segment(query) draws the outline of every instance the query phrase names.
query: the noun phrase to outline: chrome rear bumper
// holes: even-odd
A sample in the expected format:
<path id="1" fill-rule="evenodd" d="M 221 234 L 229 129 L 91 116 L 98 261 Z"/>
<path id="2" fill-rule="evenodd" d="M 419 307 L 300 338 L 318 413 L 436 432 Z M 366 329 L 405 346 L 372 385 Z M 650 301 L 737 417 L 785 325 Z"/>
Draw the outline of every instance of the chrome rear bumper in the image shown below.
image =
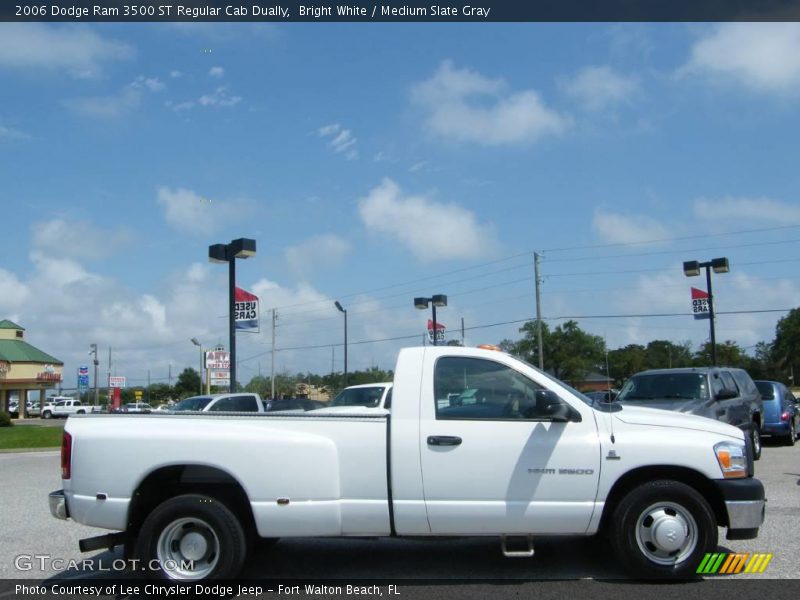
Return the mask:
<path id="1" fill-rule="evenodd" d="M 69 518 L 69 515 L 66 500 L 63 490 L 58 490 L 50 493 L 48 497 L 50 511 L 52 516 L 59 519 L 65 520 Z"/>

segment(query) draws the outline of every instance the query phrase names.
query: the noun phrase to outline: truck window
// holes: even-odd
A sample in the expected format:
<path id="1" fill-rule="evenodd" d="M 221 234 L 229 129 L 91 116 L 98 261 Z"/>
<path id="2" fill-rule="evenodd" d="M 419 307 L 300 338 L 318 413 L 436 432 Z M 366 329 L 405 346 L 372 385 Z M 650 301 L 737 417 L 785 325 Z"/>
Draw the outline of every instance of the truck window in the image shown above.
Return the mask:
<path id="1" fill-rule="evenodd" d="M 737 397 L 740 393 L 732 375 L 728 372 L 721 372 L 721 378 L 726 388 L 727 389 L 737 394 Z"/>
<path id="2" fill-rule="evenodd" d="M 549 418 L 543 396 L 537 393 L 544 388 L 511 368 L 491 360 L 459 357 L 442 357 L 437 361 L 434 374 L 434 387 L 437 419 L 462 420 L 540 420 Z"/>

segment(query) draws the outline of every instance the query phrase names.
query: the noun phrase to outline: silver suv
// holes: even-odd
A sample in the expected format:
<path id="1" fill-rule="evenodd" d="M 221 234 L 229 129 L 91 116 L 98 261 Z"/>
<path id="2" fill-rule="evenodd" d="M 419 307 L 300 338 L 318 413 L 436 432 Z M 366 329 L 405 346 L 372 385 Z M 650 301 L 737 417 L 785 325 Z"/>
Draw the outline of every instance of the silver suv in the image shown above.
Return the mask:
<path id="1" fill-rule="evenodd" d="M 743 430 L 750 441 L 750 447 L 754 460 L 759 460 L 761 453 L 760 433 L 763 421 L 763 413 L 761 396 L 755 384 L 747 372 L 742 369 L 721 367 L 699 367 L 650 370 L 636 374 L 626 381 L 617 399 L 620 403 L 682 412 L 706 417 L 736 426 Z"/>

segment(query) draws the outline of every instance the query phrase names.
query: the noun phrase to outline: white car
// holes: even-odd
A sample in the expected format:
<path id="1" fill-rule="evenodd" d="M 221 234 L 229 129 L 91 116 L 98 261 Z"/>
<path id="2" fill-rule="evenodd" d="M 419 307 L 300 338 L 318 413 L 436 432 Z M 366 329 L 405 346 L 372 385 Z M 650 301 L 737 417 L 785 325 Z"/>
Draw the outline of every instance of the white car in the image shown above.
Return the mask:
<path id="1" fill-rule="evenodd" d="M 189 411 L 210 412 L 249 412 L 264 413 L 264 407 L 260 395 L 253 393 L 223 393 L 189 397 L 182 400 L 170 408 L 170 412 L 185 412 Z"/>
<path id="2" fill-rule="evenodd" d="M 84 404 L 81 401 L 71 397 L 55 396 L 47 399 L 47 402 L 41 410 L 41 418 L 45 419 L 58 418 L 65 418 L 71 415 L 80 415 L 100 412 L 100 407 Z"/>
<path id="3" fill-rule="evenodd" d="M 391 406 L 392 389 L 393 385 L 390 381 L 382 383 L 364 384 L 347 387 L 332 400 L 327 407 L 311 410 L 309 414 L 359 414 L 363 413 L 388 414 Z"/>

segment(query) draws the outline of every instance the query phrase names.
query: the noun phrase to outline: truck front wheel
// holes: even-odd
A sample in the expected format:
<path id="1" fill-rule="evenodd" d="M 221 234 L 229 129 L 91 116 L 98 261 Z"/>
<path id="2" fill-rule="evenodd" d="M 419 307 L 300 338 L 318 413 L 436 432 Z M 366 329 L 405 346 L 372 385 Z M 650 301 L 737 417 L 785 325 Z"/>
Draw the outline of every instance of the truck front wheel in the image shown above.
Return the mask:
<path id="1" fill-rule="evenodd" d="M 611 538 L 621 562 L 637 577 L 651 579 L 689 579 L 697 576 L 696 571 L 705 554 L 715 551 L 718 541 L 716 520 L 706 500 L 693 488 L 680 482 L 671 480 L 657 480 L 640 485 L 628 493 L 614 510 L 611 525 Z"/>
<path id="2" fill-rule="evenodd" d="M 136 543 L 135 554 L 141 568 L 151 577 L 188 581 L 235 578 L 244 563 L 247 551 L 245 534 L 237 517 L 222 503 L 211 497 L 198 494 L 186 494 L 169 499 L 157 506 L 144 521 Z"/>

